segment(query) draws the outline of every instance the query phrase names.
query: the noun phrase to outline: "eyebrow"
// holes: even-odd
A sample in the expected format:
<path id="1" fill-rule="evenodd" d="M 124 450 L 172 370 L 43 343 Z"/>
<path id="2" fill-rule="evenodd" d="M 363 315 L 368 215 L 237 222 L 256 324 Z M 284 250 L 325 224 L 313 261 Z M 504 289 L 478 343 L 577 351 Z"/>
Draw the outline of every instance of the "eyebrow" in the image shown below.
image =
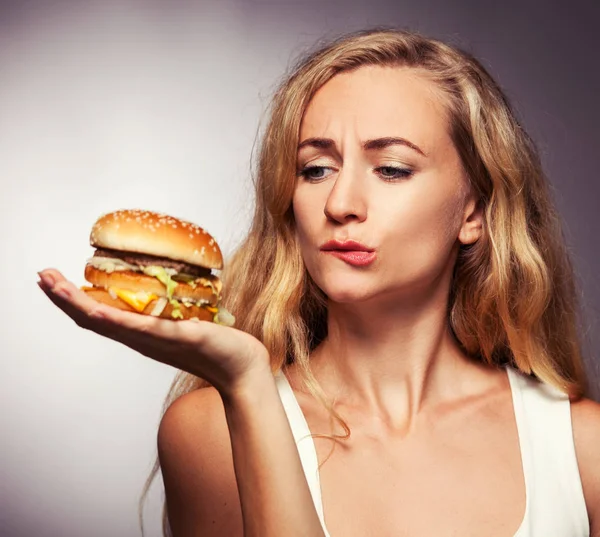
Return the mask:
<path id="1" fill-rule="evenodd" d="M 362 143 L 362 148 L 367 151 L 372 150 L 381 150 L 393 145 L 402 145 L 412 149 L 427 158 L 427 154 L 415 144 L 403 138 L 397 137 L 384 137 L 375 139 L 368 140 Z M 317 138 L 313 137 L 302 141 L 298 146 L 298 150 L 308 146 L 323 149 L 329 149 L 337 147 L 335 143 L 332 139 L 324 138 Z"/>

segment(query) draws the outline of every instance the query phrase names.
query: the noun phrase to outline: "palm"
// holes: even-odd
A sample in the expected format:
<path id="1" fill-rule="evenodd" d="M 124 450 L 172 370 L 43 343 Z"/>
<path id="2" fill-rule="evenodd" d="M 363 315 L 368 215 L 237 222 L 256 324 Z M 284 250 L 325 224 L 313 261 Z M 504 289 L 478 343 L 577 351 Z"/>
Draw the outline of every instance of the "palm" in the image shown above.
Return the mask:
<path id="1" fill-rule="evenodd" d="M 49 270 L 40 273 L 42 280 L 41 287 L 51 300 L 80 326 L 122 343 L 148 357 L 203 378 L 218 388 L 226 390 L 253 369 L 269 367 L 268 351 L 259 340 L 242 331 L 208 322 L 180 321 L 176 322 L 120 310 L 96 302 L 63 277 L 58 271 Z"/>

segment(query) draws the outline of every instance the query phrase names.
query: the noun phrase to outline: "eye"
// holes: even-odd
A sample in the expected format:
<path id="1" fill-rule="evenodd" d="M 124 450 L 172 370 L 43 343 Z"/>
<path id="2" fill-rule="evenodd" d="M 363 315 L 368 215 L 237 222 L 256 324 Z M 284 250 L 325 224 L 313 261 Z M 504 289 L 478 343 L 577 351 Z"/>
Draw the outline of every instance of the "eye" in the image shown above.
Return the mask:
<path id="1" fill-rule="evenodd" d="M 375 170 L 384 180 L 389 181 L 405 179 L 409 177 L 413 174 L 413 170 L 409 169 L 392 166 L 381 166 L 375 169 Z"/>
<path id="2" fill-rule="evenodd" d="M 326 178 L 329 174 L 326 172 L 332 172 L 332 169 L 324 166 L 307 166 L 298 172 L 298 175 L 309 181 L 317 181 Z"/>

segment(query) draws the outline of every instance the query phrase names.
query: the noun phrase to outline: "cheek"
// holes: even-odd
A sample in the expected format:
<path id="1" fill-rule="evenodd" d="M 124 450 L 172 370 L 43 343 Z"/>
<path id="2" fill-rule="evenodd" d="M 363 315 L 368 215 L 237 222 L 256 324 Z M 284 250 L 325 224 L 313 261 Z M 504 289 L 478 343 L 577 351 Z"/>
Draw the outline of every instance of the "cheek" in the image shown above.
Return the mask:
<path id="1" fill-rule="evenodd" d="M 294 217 L 296 233 L 301 243 L 304 240 L 307 233 L 306 229 L 310 222 L 310 216 L 305 203 L 303 203 L 302 195 L 295 193 L 292 200 L 292 209 Z"/>
<path id="2" fill-rule="evenodd" d="M 300 231 L 307 235 L 314 233 L 317 228 L 322 227 L 326 219 L 324 210 L 330 188 L 326 183 L 314 185 L 303 183 L 299 183 L 294 193 L 292 200 L 292 207 L 295 220 Z"/>
<path id="3" fill-rule="evenodd" d="M 307 253 L 318 239 L 318 230 L 321 220 L 325 218 L 323 212 L 314 196 L 307 196 L 305 190 L 301 188 L 296 191 L 292 200 L 292 208 L 295 222 L 296 232 L 303 257 L 306 258 Z"/>
<path id="4" fill-rule="evenodd" d="M 461 220 L 459 203 L 452 197 L 438 191 L 427 196 L 420 196 L 411 202 L 401 204 L 397 212 L 381 223 L 382 227 L 385 231 L 385 262 L 382 267 L 388 277 L 414 283 L 420 280 L 430 281 L 440 275 L 447 265 L 457 238 Z"/>

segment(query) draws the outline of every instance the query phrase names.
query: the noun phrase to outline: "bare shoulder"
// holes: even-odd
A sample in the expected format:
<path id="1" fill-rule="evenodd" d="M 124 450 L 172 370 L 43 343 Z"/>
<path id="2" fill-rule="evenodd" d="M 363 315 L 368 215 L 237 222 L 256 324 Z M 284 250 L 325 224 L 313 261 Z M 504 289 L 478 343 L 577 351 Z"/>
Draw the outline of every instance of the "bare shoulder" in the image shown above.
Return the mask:
<path id="1" fill-rule="evenodd" d="M 164 484 L 170 526 L 174 537 L 184 537 L 201 534 L 206 537 L 229 535 L 242 535 L 241 510 L 236 485 L 230 441 L 224 410 L 220 396 L 214 388 L 204 388 L 184 395 L 175 401 L 166 412 L 161 421 L 158 432 L 158 452 Z"/>
<path id="2" fill-rule="evenodd" d="M 571 403 L 571 410 L 575 448 L 585 497 L 592 529 L 591 537 L 600 537 L 600 404 L 589 399 L 581 399 Z"/>

